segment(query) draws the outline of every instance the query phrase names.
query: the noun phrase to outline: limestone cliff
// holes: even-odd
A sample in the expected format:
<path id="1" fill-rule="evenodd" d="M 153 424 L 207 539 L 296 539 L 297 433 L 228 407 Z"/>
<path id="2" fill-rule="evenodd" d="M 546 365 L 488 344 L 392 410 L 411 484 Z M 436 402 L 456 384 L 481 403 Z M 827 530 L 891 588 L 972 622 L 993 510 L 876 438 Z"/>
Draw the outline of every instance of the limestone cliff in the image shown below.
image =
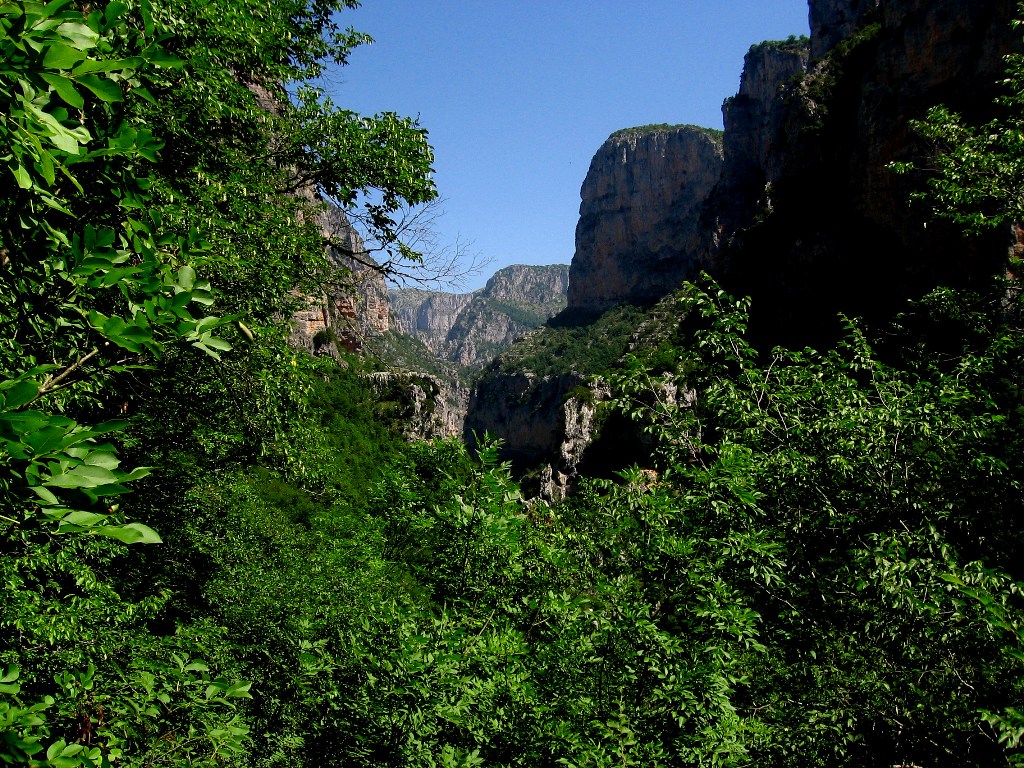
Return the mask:
<path id="1" fill-rule="evenodd" d="M 812 52 L 822 54 L 799 82 L 784 90 L 772 121 L 776 135 L 770 200 L 745 221 L 735 218 L 723 233 L 719 275 L 732 291 L 754 296 L 752 327 L 768 341 L 794 344 L 821 343 L 832 336 L 837 312 L 881 320 L 937 284 L 972 285 L 999 271 L 1010 237 L 968 241 L 951 228 L 928 221 L 928 212 L 907 202 L 920 179 L 893 174 L 889 162 L 926 157 L 908 124 L 940 102 L 980 120 L 992 115 L 1006 54 L 1021 49 L 1019 34 L 1010 27 L 1015 14 L 1014 0 L 887 0 L 877 5 L 849 0 L 811 0 Z M 845 19 L 839 26 L 824 24 L 826 18 Z M 739 183 L 727 173 L 723 184 Z M 836 38 L 834 29 L 843 28 L 845 37 Z"/>
<path id="2" fill-rule="evenodd" d="M 881 0 L 812 0 L 809 4 L 809 19 L 812 43 L 810 51 L 812 57 L 819 58 L 823 56 L 839 42 L 852 36 L 868 13 L 877 9 Z"/>
<path id="3" fill-rule="evenodd" d="M 324 208 L 319 222 L 324 235 L 333 244 L 327 251 L 327 271 L 321 276 L 319 293 L 299 297 L 303 305 L 293 316 L 290 343 L 316 354 L 336 355 L 339 347 L 352 351 L 361 349 L 366 339 L 387 332 L 390 326 L 390 307 L 386 284 L 380 271 L 373 267 L 373 260 L 367 252 L 361 238 L 340 208 Z"/>
<path id="4" fill-rule="evenodd" d="M 569 307 L 599 311 L 621 302 L 645 302 L 664 294 L 699 268 L 706 268 L 733 293 L 753 296 L 752 332 L 759 343 L 818 344 L 834 338 L 838 312 L 881 321 L 935 285 L 981 285 L 1004 265 L 1012 233 L 972 241 L 928 219 L 928 212 L 907 202 L 920 179 L 891 173 L 890 162 L 926 158 L 928 150 L 914 136 L 908 124 L 941 102 L 979 121 L 991 117 L 1006 54 L 1022 50 L 1019 33 L 1010 26 L 1017 10 L 1014 0 L 810 0 L 811 37 L 753 46 L 745 60 L 739 93 L 724 104 L 725 140 L 691 128 L 635 131 L 614 135 L 599 150 L 584 181 L 576 251 L 570 271 Z M 505 438 L 509 455 L 524 463 L 556 462 L 566 433 L 561 408 L 570 390 L 581 385 L 571 366 L 547 368 L 543 376 L 510 370 L 500 362 L 517 358 L 514 349 L 493 367 L 472 400 L 467 423 Z"/>
<path id="5" fill-rule="evenodd" d="M 725 101 L 722 110 L 725 129 L 723 144 L 724 164 L 722 178 L 705 207 L 702 228 L 720 235 L 748 225 L 760 212 L 771 210 L 773 203 L 773 189 L 784 172 L 784 159 L 791 139 L 786 130 L 789 99 L 796 87 L 795 82 L 806 70 L 810 55 L 810 46 L 807 37 L 794 37 L 788 40 L 762 43 L 751 47 L 745 57 L 738 93 Z M 717 239 L 709 245 L 708 269 L 720 272 L 717 256 L 719 243 Z"/>
<path id="6" fill-rule="evenodd" d="M 716 132 L 691 126 L 651 126 L 621 131 L 611 136 L 596 153 L 581 189 L 580 217 L 576 229 L 576 251 L 570 268 L 568 307 L 575 311 L 601 312 L 623 301 L 643 302 L 656 300 L 693 274 L 706 257 L 708 238 L 699 225 L 704 204 L 720 179 L 723 163 L 721 136 Z"/>
<path id="7" fill-rule="evenodd" d="M 444 356 L 444 350 L 448 337 L 460 314 L 474 298 L 474 293 L 457 294 L 411 288 L 409 289 L 392 289 L 389 294 L 394 321 L 398 330 L 421 341 L 434 354 L 440 357 Z"/>
<path id="8" fill-rule="evenodd" d="M 479 291 L 467 294 L 451 294 L 410 289 L 392 290 L 391 297 L 396 326 L 403 332 L 420 340 L 437 356 L 462 366 L 479 367 L 487 363 L 502 349 L 564 308 L 568 279 L 568 267 L 564 265 L 536 266 L 514 265 L 498 270 Z"/>

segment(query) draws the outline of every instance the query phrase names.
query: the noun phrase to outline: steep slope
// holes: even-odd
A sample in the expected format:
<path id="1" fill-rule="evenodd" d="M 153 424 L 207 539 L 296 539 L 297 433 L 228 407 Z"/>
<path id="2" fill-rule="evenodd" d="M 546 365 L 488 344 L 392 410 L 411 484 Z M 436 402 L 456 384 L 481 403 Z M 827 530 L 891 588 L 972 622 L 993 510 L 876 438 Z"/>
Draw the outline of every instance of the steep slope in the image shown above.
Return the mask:
<path id="1" fill-rule="evenodd" d="M 498 270 L 479 291 L 467 294 L 452 294 L 409 289 L 394 290 L 390 293 L 397 329 L 421 341 L 435 355 L 458 365 L 472 368 L 484 365 L 501 350 L 563 309 L 568 281 L 568 265 L 533 266 L 515 265 Z"/>
<path id="2" fill-rule="evenodd" d="M 753 296 L 752 336 L 759 344 L 822 344 L 836 337 L 838 312 L 880 322 L 934 285 L 978 285 L 1003 269 L 1013 233 L 972 241 L 928 220 L 928 212 L 907 202 L 919 179 L 898 176 L 888 169 L 890 162 L 926 158 L 928 149 L 916 140 L 908 124 L 941 102 L 980 120 L 992 115 L 1005 55 L 1022 49 L 1018 35 L 1011 27 L 1017 5 L 1010 0 L 810 0 L 811 37 L 754 45 L 745 60 L 739 93 L 724 104 L 725 136 L 717 150 L 694 129 L 640 131 L 615 134 L 597 153 L 582 189 L 576 253 L 570 271 L 569 308 L 596 314 L 620 302 L 649 303 L 705 268 L 734 293 Z M 550 361 L 514 367 L 523 357 L 514 349 L 490 368 L 472 397 L 466 426 L 504 436 L 507 454 L 525 465 L 554 460 L 571 438 L 568 419 L 557 411 L 584 378 L 552 348 Z M 535 348 L 560 331 L 548 327 L 529 339 Z M 696 166 L 679 158 L 698 155 L 691 145 L 706 147 Z"/>
<path id="3" fill-rule="evenodd" d="M 642 302 L 655 300 L 695 273 L 697 266 L 704 260 L 709 243 L 699 224 L 704 203 L 719 181 L 723 163 L 721 134 L 692 126 L 655 126 L 633 128 L 614 133 L 602 146 L 593 159 L 581 190 L 580 218 L 576 230 L 576 252 L 571 264 L 568 297 L 569 309 L 584 312 L 601 312 L 623 301 Z"/>

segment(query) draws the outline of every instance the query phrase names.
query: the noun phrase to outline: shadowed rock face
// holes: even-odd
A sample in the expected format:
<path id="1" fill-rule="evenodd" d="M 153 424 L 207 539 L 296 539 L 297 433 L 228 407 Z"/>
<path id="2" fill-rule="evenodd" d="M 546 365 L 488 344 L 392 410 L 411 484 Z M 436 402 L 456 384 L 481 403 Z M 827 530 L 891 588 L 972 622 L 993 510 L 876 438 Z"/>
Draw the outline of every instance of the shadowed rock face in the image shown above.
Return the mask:
<path id="1" fill-rule="evenodd" d="M 775 184 L 785 172 L 784 162 L 791 139 L 786 130 L 790 95 L 795 91 L 797 81 L 806 71 L 809 59 L 809 43 L 806 37 L 785 41 L 755 45 L 746 54 L 738 93 L 723 104 L 724 140 L 724 167 L 721 181 L 706 204 L 702 226 L 705 231 L 713 231 L 716 237 L 710 248 L 706 269 L 716 275 L 722 272 L 720 247 L 735 231 L 750 224 L 758 215 L 772 209 Z"/>
<path id="2" fill-rule="evenodd" d="M 720 178 L 723 164 L 721 139 L 713 132 L 689 126 L 641 128 L 621 131 L 610 137 L 595 155 L 581 190 L 580 218 L 576 230 L 576 252 L 570 268 L 568 308 L 596 313 L 623 302 L 643 303 L 658 299 L 695 273 L 706 254 L 709 238 L 699 225 L 703 206 Z"/>
<path id="3" fill-rule="evenodd" d="M 826 57 L 810 63 L 807 75 L 784 91 L 775 148 L 772 200 L 747 221 L 737 220 L 723 232 L 719 277 L 732 292 L 754 297 L 752 326 L 766 342 L 795 345 L 827 343 L 838 330 L 837 313 L 881 320 L 936 285 L 968 286 L 982 283 L 999 270 L 1009 243 L 1009 233 L 967 241 L 953 227 L 931 220 L 925 207 L 910 205 L 910 194 L 924 183 L 920 177 L 896 175 L 889 168 L 890 162 L 912 160 L 927 168 L 929 150 L 916 139 L 909 122 L 923 118 L 931 106 L 943 103 L 979 121 L 992 116 L 1007 53 L 1020 50 L 1019 34 L 1010 27 L 1016 11 L 1014 0 L 885 0 L 875 8 L 863 8 L 864 3 L 812 0 L 811 16 L 844 7 L 862 24 L 829 48 L 832 37 L 812 37 L 812 51 L 825 51 Z"/>
<path id="4" fill-rule="evenodd" d="M 812 43 L 810 53 L 813 58 L 820 58 L 839 42 L 853 34 L 868 12 L 878 7 L 881 0 L 811 0 L 809 4 L 809 19 Z"/>

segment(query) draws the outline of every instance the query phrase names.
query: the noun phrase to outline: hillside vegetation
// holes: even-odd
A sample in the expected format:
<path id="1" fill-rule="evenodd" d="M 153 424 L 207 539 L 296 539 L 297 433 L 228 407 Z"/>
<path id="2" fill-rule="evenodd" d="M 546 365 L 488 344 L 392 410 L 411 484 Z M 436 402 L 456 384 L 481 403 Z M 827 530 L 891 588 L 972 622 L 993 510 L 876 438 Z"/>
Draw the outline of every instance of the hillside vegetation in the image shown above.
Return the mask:
<path id="1" fill-rule="evenodd" d="M 397 240 L 392 215 L 433 198 L 428 137 L 414 121 L 388 114 L 364 118 L 332 105 L 311 83 L 366 38 L 335 25 L 353 0 L 111 2 L 103 7 L 25 1 L 0 4 L 0 274 L 0 669 L 0 764 L 64 768 L 118 766 L 413 766 L 420 768 L 486 766 L 1024 766 L 1024 476 L 1024 342 L 1018 281 L 993 279 L 986 293 L 937 289 L 898 318 L 880 342 L 846 318 L 843 341 L 826 350 L 755 349 L 748 341 L 749 301 L 730 297 L 709 279 L 683 287 L 658 318 L 661 340 L 654 352 L 632 342 L 644 314 L 625 307 L 599 320 L 597 338 L 562 317 L 517 362 L 541 371 L 551 356 L 609 380 L 612 410 L 645 434 L 649 463 L 590 481 L 558 507 L 527 500 L 487 439 L 472 456 L 459 441 L 402 442 L 364 377 L 366 361 L 315 359 L 287 348 L 285 322 L 297 291 L 314 290 L 326 267 L 315 192 L 374 229 L 396 258 L 415 265 L 418 256 Z M 923 193 L 939 215 L 970 227 L 1024 220 L 1018 189 L 1024 109 L 1024 65 L 1011 59 L 1004 120 L 976 128 L 940 109 L 916 129 L 941 148 Z"/>

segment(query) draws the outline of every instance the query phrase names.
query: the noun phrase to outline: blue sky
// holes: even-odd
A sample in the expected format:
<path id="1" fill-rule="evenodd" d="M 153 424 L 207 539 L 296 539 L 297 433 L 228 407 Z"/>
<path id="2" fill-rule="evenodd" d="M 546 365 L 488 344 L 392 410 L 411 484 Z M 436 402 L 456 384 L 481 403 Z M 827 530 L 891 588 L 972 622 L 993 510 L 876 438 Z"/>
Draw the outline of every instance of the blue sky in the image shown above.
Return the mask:
<path id="1" fill-rule="evenodd" d="M 806 0 L 521 0 L 365 0 L 361 8 L 343 13 L 341 23 L 372 35 L 374 44 L 356 49 L 347 67 L 331 72 L 327 91 L 340 106 L 368 115 L 386 110 L 419 117 L 435 149 L 435 179 L 444 200 L 443 213 L 434 226 L 441 247 L 457 246 L 492 262 L 482 273 L 463 282 L 462 291 L 478 288 L 494 270 L 509 264 L 569 263 L 573 255 L 580 187 L 596 149 L 616 129 L 652 123 L 688 123 L 721 129 L 721 102 L 737 90 L 744 54 L 752 43 L 808 33 Z"/>

